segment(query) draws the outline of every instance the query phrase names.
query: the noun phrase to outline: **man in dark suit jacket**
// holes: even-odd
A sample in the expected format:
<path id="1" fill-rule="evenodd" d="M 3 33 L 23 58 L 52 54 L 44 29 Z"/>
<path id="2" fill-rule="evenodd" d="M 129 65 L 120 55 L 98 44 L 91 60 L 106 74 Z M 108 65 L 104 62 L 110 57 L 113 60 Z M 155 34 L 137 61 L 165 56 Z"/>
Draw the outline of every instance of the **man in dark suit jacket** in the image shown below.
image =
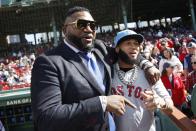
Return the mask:
<path id="1" fill-rule="evenodd" d="M 105 60 L 108 53 L 106 47 L 102 41 L 95 41 L 95 22 L 88 9 L 81 7 L 74 7 L 68 11 L 63 30 L 65 37 L 64 42 L 54 49 L 38 57 L 35 62 L 32 72 L 31 90 L 33 118 L 36 131 L 104 131 L 109 130 L 108 115 L 108 111 L 119 115 L 123 115 L 125 111 L 125 105 L 129 103 L 125 97 L 114 95 L 109 96 L 111 81 L 111 72 L 110 65 Z M 86 59 L 81 54 L 91 54 L 92 58 L 95 58 L 95 61 L 99 69 L 101 77 L 98 79 L 92 74 L 88 68 Z M 99 82 L 100 78 L 102 82 Z M 102 90 L 101 87 L 105 87 Z"/>

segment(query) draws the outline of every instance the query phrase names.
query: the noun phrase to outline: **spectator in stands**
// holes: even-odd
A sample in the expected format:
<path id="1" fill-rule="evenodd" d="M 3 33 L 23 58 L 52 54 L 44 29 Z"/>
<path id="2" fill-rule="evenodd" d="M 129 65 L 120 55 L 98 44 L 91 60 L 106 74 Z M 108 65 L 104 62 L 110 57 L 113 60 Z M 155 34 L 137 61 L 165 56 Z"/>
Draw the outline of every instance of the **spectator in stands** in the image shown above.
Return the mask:
<path id="1" fill-rule="evenodd" d="M 196 83 L 196 54 L 194 55 L 192 55 L 191 60 L 191 64 L 193 69 L 192 72 L 189 73 L 187 78 L 186 81 L 186 89 L 191 95 L 191 93 L 193 89 L 193 87 Z"/>
<path id="2" fill-rule="evenodd" d="M 20 66 L 20 63 L 18 59 L 14 60 L 7 60 L 6 65 L 3 63 L 0 64 L 0 85 L 2 90 L 8 90 L 18 88 L 30 87 L 29 86 L 31 82 L 30 81 L 31 73 L 32 63 L 30 63 L 31 59 L 27 57 L 24 63 L 23 62 L 23 66 Z"/>
<path id="3" fill-rule="evenodd" d="M 175 65 L 174 72 L 174 73 L 179 75 L 180 76 L 183 71 L 183 66 L 179 59 L 174 55 L 173 56 L 173 52 L 170 48 L 166 48 L 163 52 L 163 58 L 160 60 L 159 65 L 159 69 L 162 74 L 163 68 L 164 63 L 169 62 L 173 63 Z"/>
<path id="4" fill-rule="evenodd" d="M 150 43 L 149 45 L 145 46 L 144 50 L 141 52 L 145 58 L 149 60 L 150 62 L 154 64 L 154 67 L 155 65 L 158 69 L 158 63 L 160 59 L 160 54 L 158 48 Z"/>
<path id="5" fill-rule="evenodd" d="M 147 47 L 142 51 L 144 52 L 142 52 L 145 58 L 149 60 L 152 59 L 150 58 L 151 56 L 152 49 L 148 47 Z"/>
<path id="6" fill-rule="evenodd" d="M 186 92 L 185 87 L 180 77 L 179 76 L 174 74 L 174 67 L 175 65 L 171 62 L 165 62 L 163 65 L 163 69 L 161 79 L 165 87 L 168 91 L 171 96 L 175 106 L 179 108 L 180 110 L 182 105 L 185 101 L 186 103 Z"/>
<path id="7" fill-rule="evenodd" d="M 157 36 L 161 38 L 162 36 L 163 38 L 163 33 L 160 29 L 157 33 Z"/>
<path id="8" fill-rule="evenodd" d="M 28 57 L 25 55 L 24 55 L 20 57 L 20 67 L 23 67 L 28 64 Z"/>
<path id="9" fill-rule="evenodd" d="M 64 131 L 62 130 L 76 131 L 80 130 L 87 131 L 100 131 L 116 130 L 109 111 L 119 115 L 124 114 L 126 104 L 130 102 L 122 96 L 112 95 L 108 97 L 111 83 L 110 81 L 111 75 L 110 66 L 105 60 L 107 53 L 106 47 L 102 41 L 95 40 L 95 34 L 96 36 L 95 27 L 96 27 L 95 22 L 88 9 L 81 7 L 74 7 L 68 10 L 63 29 L 63 32 L 65 36 L 64 42 L 52 50 L 38 57 L 35 61 L 32 73 L 31 91 L 33 116 L 36 130 L 39 131 Z"/>
<path id="10" fill-rule="evenodd" d="M 7 79 L 7 83 L 8 82 L 10 86 L 12 86 L 19 83 L 19 79 L 15 72 L 13 68 L 9 70 L 9 75 Z"/>
<path id="11" fill-rule="evenodd" d="M 167 48 L 173 48 L 173 41 L 169 40 L 171 39 L 166 38 L 162 38 L 156 43 L 157 47 L 160 51 L 161 52 Z"/>
<path id="12" fill-rule="evenodd" d="M 7 65 L 11 62 L 10 61 L 9 59 L 5 59 L 4 64 Z"/>
<path id="13" fill-rule="evenodd" d="M 17 55 L 18 58 L 22 57 L 22 51 L 20 49 Z"/>
<path id="14" fill-rule="evenodd" d="M 160 58 L 161 60 L 161 55 L 159 50 L 155 45 L 152 50 L 151 56 L 153 59 L 153 61 L 150 61 L 158 68 L 160 67 L 158 66 L 159 64 Z"/>
<path id="15" fill-rule="evenodd" d="M 171 98 L 160 80 L 153 85 L 152 87 L 149 83 L 145 77 L 143 70 L 138 66 L 134 62 L 140 53 L 140 48 L 144 40 L 143 36 L 131 30 L 124 30 L 119 32 L 115 38 L 115 46 L 118 53 L 118 61 L 113 65 L 114 70 L 114 74 L 112 78 L 112 93 L 118 95 L 124 96 L 125 97 L 134 103 L 137 109 L 129 108 L 131 107 L 126 107 L 126 112 L 121 116 L 115 116 L 115 122 L 117 127 L 117 131 L 155 131 L 155 125 L 154 110 L 158 108 L 168 112 L 172 112 L 173 104 Z"/>
<path id="16" fill-rule="evenodd" d="M 36 59 L 35 54 L 36 53 L 31 53 L 29 57 L 31 61 L 31 63 L 34 63 L 35 59 Z"/>
<path id="17" fill-rule="evenodd" d="M 174 46 L 173 44 L 174 52 L 176 52 L 177 53 L 177 57 L 178 55 L 178 51 L 181 46 L 181 43 L 180 43 L 178 38 L 175 37 L 174 40 Z"/>
<path id="18" fill-rule="evenodd" d="M 187 43 L 184 41 L 183 41 L 181 46 L 178 51 L 179 56 L 178 57 L 182 64 L 183 62 L 184 64 L 184 59 L 185 57 L 188 53 L 188 51 L 186 47 Z"/>
<path id="19" fill-rule="evenodd" d="M 186 55 L 186 57 L 184 59 L 184 71 L 186 77 L 190 71 L 191 73 L 192 69 L 191 61 L 191 57 L 196 51 L 196 43 L 194 42 L 190 42 L 187 47 L 188 51 L 188 55 Z"/>

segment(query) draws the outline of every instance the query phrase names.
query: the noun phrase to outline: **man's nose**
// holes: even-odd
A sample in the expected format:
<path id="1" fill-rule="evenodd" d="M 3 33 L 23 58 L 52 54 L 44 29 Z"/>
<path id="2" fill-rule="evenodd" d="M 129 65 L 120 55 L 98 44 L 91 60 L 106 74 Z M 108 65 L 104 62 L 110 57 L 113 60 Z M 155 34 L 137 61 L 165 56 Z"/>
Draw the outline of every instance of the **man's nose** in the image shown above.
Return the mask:
<path id="1" fill-rule="evenodd" d="M 133 43 L 130 43 L 129 48 L 134 49 L 138 47 Z"/>

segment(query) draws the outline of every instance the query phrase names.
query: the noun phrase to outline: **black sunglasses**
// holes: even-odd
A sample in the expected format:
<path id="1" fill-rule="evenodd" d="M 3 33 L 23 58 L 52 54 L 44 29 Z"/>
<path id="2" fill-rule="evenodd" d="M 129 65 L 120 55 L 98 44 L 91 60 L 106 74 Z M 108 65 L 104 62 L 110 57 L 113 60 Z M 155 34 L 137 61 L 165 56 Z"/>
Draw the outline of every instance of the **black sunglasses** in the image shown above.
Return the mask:
<path id="1" fill-rule="evenodd" d="M 80 19 L 77 20 L 71 23 L 66 24 L 66 25 L 70 25 L 74 24 L 76 27 L 77 28 L 81 30 L 85 29 L 87 26 L 90 26 L 91 30 L 95 31 L 96 29 L 96 22 L 95 21 L 91 21 Z"/>
<path id="2" fill-rule="evenodd" d="M 196 62 L 191 62 L 191 64 L 196 64 Z"/>

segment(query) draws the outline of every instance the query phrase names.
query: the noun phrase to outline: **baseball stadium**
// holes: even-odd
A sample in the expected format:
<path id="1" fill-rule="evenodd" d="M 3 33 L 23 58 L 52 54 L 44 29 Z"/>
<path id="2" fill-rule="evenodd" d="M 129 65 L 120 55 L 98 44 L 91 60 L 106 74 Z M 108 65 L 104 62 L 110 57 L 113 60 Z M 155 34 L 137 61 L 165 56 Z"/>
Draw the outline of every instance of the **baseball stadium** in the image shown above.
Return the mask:
<path id="1" fill-rule="evenodd" d="M 72 26 L 75 30 L 92 31 L 83 41 L 89 42 L 96 33 L 96 38 L 104 42 L 106 46 L 115 49 L 116 39 L 120 41 L 118 37 L 118 32 L 125 30 L 130 30 L 138 33 L 134 35 L 141 35 L 144 39 L 140 51 L 143 58 L 151 63 L 160 73 L 160 78 L 167 92 L 170 96 L 174 104 L 172 113 L 166 112 L 157 106 L 153 110 L 153 114 L 155 125 L 154 130 L 147 129 L 145 126 L 138 126 L 138 131 L 196 131 L 196 0 L 0 0 L 0 131 L 75 131 L 79 129 L 82 131 L 88 131 L 92 130 L 99 131 L 109 131 L 109 129 L 98 128 L 97 125 L 92 128 L 90 127 L 99 120 L 90 116 L 96 115 L 98 109 L 85 109 L 89 106 L 92 108 L 91 101 L 98 102 L 94 99 L 98 95 L 101 102 L 102 112 L 108 109 L 109 98 L 107 101 L 104 110 L 104 99 L 103 94 L 99 93 L 99 89 L 95 89 L 87 86 L 97 83 L 90 82 L 86 82 L 85 77 L 80 77 L 86 75 L 79 68 L 77 72 L 70 74 L 70 70 L 76 71 L 75 67 L 77 59 L 75 57 L 62 64 L 61 59 L 68 59 L 69 53 L 62 58 L 56 57 L 58 53 L 53 56 L 55 50 L 60 45 L 64 43 L 74 50 L 68 43 L 69 39 L 75 42 L 80 41 L 75 37 L 68 36 L 68 31 L 72 32 Z M 71 15 L 75 17 L 77 13 L 69 14 L 69 9 L 75 7 L 85 7 L 84 11 L 90 10 L 90 20 L 82 19 L 84 16 L 77 20 L 67 24 L 67 21 L 72 20 Z M 130 85 L 126 87 L 130 96 L 140 97 L 140 89 Z M 111 92 L 117 95 L 125 95 L 124 90 L 119 87 L 116 89 L 112 87 Z M 59 92 L 47 97 L 48 88 L 57 88 Z M 163 72 L 168 71 L 170 67 L 175 69 L 167 78 Z M 60 116 L 60 113 L 56 113 L 57 109 L 60 112 L 66 112 L 69 118 Z M 63 69 L 63 74 L 59 66 L 66 67 L 62 65 L 69 65 L 67 69 Z M 108 84 L 107 78 L 102 75 L 105 86 Z M 52 103 L 47 103 L 46 98 L 51 99 Z M 135 131 L 135 126 L 133 128 L 124 131 Z M 151 67 L 143 67 L 144 71 Z M 71 91 L 72 83 L 75 91 Z M 165 52 L 171 54 L 168 58 Z M 100 72 L 103 74 L 108 72 L 102 72 L 102 66 Z M 91 110 L 96 111 L 89 115 Z M 80 90 L 76 88 L 81 84 Z M 78 76 L 78 71 L 83 73 Z M 53 120 L 44 121 L 44 119 L 51 119 Z M 35 92 L 39 90 L 43 94 Z M 39 113 L 40 110 L 47 113 Z M 89 122 L 86 126 L 84 125 L 87 121 Z M 66 128 L 61 130 L 60 126 Z M 47 106 L 43 110 L 40 108 Z M 146 122 L 149 118 L 144 118 Z M 129 99 L 132 103 L 136 102 Z M 106 50 L 100 50 L 101 53 Z M 50 77 L 43 74 L 49 74 Z M 155 98 L 153 94 L 153 103 Z M 88 100 L 91 96 L 93 99 Z M 68 120 L 63 123 L 64 119 Z M 125 129 L 124 127 L 117 130 Z M 48 83 L 44 82 L 48 79 Z M 57 94 L 61 91 L 61 95 Z M 81 95 L 85 92 L 85 96 Z M 53 104 L 57 104 L 56 108 Z M 75 95 L 78 95 L 76 100 Z"/>

